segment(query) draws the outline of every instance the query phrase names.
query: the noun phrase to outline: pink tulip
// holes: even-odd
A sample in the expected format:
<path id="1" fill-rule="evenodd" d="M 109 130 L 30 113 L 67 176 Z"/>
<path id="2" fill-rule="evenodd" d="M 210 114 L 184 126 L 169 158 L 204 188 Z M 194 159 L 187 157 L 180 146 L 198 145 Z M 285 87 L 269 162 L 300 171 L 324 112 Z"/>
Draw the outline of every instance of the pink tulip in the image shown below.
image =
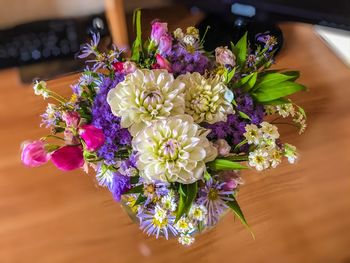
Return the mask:
<path id="1" fill-rule="evenodd" d="M 166 35 L 161 36 L 159 43 L 158 49 L 161 54 L 165 54 L 169 52 L 171 50 L 172 46 L 172 37 L 168 34 L 164 34 Z"/>
<path id="2" fill-rule="evenodd" d="M 165 69 L 169 72 L 171 73 L 172 71 L 171 65 L 170 64 L 168 60 L 167 60 L 159 54 L 157 54 L 156 57 L 156 63 L 151 67 L 154 69 Z"/>
<path id="3" fill-rule="evenodd" d="M 68 112 L 64 112 L 62 116 L 63 121 L 65 121 L 68 128 L 69 127 L 74 127 L 74 128 L 78 127 L 80 120 L 80 114 L 77 112 L 70 111 Z"/>
<path id="4" fill-rule="evenodd" d="M 81 146 L 72 146 L 66 145 L 57 150 L 52 153 L 51 159 L 55 166 L 61 170 L 65 171 L 69 171 L 82 167 L 84 164 L 83 152 Z"/>
<path id="5" fill-rule="evenodd" d="M 31 167 L 37 167 L 42 165 L 49 161 L 50 157 L 51 157 L 49 153 L 45 150 L 45 144 L 41 141 L 36 141 L 29 143 L 25 144 L 22 150 L 21 159 L 24 165 Z"/>
<path id="6" fill-rule="evenodd" d="M 168 33 L 167 23 L 162 23 L 158 21 L 153 21 L 152 24 L 151 39 L 158 45 L 162 36 Z"/>
<path id="7" fill-rule="evenodd" d="M 95 151 L 103 145 L 105 141 L 105 137 L 102 129 L 100 129 L 92 125 L 82 125 L 79 130 L 79 134 L 81 137 L 85 142 L 88 151 Z"/>

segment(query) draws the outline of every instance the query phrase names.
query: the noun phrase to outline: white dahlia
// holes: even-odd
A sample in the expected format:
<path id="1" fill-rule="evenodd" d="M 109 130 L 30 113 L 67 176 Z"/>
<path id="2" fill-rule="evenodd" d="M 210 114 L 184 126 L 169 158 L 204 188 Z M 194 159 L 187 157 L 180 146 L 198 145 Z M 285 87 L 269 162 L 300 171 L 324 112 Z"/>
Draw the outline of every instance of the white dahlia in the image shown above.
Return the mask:
<path id="1" fill-rule="evenodd" d="M 226 121 L 228 114 L 234 113 L 231 101 L 225 97 L 231 97 L 229 93 L 233 94 L 224 84 L 220 76 L 212 77 L 207 79 L 198 73 L 194 72 L 179 76 L 178 79 L 185 83 L 185 112 L 193 117 L 196 123 L 206 122 L 212 124 L 221 121 Z"/>
<path id="2" fill-rule="evenodd" d="M 173 75 L 164 70 L 145 70 L 138 70 L 126 76 L 124 81 L 120 82 L 116 87 L 110 90 L 107 97 L 107 101 L 114 115 L 121 117 L 121 127 L 128 128 L 134 137 L 144 126 L 150 125 L 151 121 L 159 119 L 163 119 L 173 115 L 184 114 L 184 83 L 174 78 Z"/>
<path id="3" fill-rule="evenodd" d="M 192 183 L 203 177 L 206 167 L 205 163 L 214 160 L 217 155 L 217 149 L 210 143 L 206 137 L 209 131 L 194 123 L 192 117 L 187 115 L 181 115 L 162 120 L 154 121 L 151 125 L 146 127 L 138 133 L 132 142 L 133 150 L 137 151 L 138 157 L 136 167 L 141 171 L 140 175 L 146 179 L 151 181 L 158 180 L 170 182 L 178 182 L 186 184 Z"/>

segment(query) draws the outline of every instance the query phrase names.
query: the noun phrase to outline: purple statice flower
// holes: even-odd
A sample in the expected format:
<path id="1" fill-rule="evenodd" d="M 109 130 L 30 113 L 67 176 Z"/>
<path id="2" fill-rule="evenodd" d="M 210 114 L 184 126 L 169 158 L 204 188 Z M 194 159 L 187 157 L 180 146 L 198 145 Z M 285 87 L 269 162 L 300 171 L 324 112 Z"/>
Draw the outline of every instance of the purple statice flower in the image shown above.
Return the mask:
<path id="1" fill-rule="evenodd" d="M 168 53 L 166 57 L 172 65 L 172 70 L 175 75 L 178 75 L 187 73 L 198 72 L 202 74 L 211 67 L 211 63 L 207 56 L 204 55 L 204 53 L 198 50 L 194 50 L 193 52 L 189 52 L 184 46 L 180 44 L 175 44 L 172 48 Z"/>
<path id="2" fill-rule="evenodd" d="M 157 239 L 160 235 L 168 239 L 169 235 L 169 231 L 175 236 L 177 235 L 177 231 L 174 226 L 175 216 L 170 213 L 164 209 L 157 205 L 155 207 L 149 210 L 145 209 L 140 209 L 137 215 L 140 221 L 140 227 L 148 236 L 155 235 Z"/>
<path id="3" fill-rule="evenodd" d="M 264 44 L 264 48 L 266 48 L 269 52 L 272 51 L 277 44 L 277 40 L 276 37 L 270 35 L 269 32 L 264 32 L 266 33 L 260 33 L 255 36 L 257 41 L 258 41 Z"/>
<path id="4" fill-rule="evenodd" d="M 226 203 L 228 201 L 233 201 L 232 195 L 235 193 L 231 190 L 228 191 L 223 188 L 227 184 L 224 182 L 215 181 L 212 177 L 211 179 L 207 181 L 203 188 L 199 189 L 199 197 L 196 202 L 201 205 L 204 205 L 207 209 L 208 213 L 207 218 L 208 216 L 207 225 L 212 226 L 216 224 L 219 220 L 222 214 L 228 207 Z"/>
<path id="5" fill-rule="evenodd" d="M 113 115 L 109 106 L 106 100 L 109 90 L 113 88 L 120 82 L 124 79 L 124 75 L 117 73 L 114 80 L 107 77 L 103 79 L 101 84 L 99 87 L 99 91 L 94 100 L 92 111 L 92 123 L 94 126 L 103 130 L 105 137 L 105 142 L 103 146 L 98 150 L 97 155 L 104 160 L 105 164 L 115 164 L 116 160 L 115 154 L 122 146 L 130 145 L 131 141 L 131 136 L 127 129 L 120 127 L 120 118 Z"/>
<path id="6" fill-rule="evenodd" d="M 248 115 L 251 119 L 251 121 L 242 118 L 237 114 L 239 113 L 227 115 L 227 122 L 218 122 L 214 124 L 206 124 L 205 127 L 212 130 L 211 131 L 208 136 L 211 140 L 221 139 L 225 139 L 230 145 L 236 145 L 240 143 L 244 138 L 243 134 L 245 133 L 245 126 L 252 123 L 258 125 L 263 121 L 264 114 L 264 110 L 263 106 L 255 103 L 253 99 L 248 93 L 244 92 L 240 89 L 236 89 L 238 90 L 234 90 L 234 95 L 237 105 L 237 111 L 241 111 Z M 241 151 L 247 150 L 247 145 L 241 147 Z"/>
<path id="7" fill-rule="evenodd" d="M 81 59 L 86 58 L 91 55 L 96 55 L 98 54 L 97 49 L 97 47 L 100 41 L 100 36 L 97 32 L 97 34 L 92 34 L 92 39 L 90 43 L 84 44 L 81 48 L 81 54 L 77 57 Z"/>
<path id="8" fill-rule="evenodd" d="M 121 199 L 121 195 L 131 189 L 130 177 L 125 176 L 119 173 L 120 172 L 115 172 L 113 178 L 112 186 L 110 190 L 115 200 L 119 202 Z"/>

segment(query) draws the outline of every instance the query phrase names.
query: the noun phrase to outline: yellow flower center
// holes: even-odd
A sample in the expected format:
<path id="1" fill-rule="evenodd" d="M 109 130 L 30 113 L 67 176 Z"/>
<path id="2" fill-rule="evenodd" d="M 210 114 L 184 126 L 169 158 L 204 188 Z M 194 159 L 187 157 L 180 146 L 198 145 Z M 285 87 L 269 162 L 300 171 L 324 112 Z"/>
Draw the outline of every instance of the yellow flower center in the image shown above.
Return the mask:
<path id="1" fill-rule="evenodd" d="M 208 199 L 213 201 L 218 199 L 218 191 L 215 189 L 210 189 L 208 195 Z"/>

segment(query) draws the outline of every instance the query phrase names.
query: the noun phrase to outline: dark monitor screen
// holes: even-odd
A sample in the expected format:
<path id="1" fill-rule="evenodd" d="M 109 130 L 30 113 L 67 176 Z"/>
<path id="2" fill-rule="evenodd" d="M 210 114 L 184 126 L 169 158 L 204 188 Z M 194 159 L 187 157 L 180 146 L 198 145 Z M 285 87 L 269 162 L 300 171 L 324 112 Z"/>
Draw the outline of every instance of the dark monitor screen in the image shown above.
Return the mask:
<path id="1" fill-rule="evenodd" d="M 300 20 L 300 21 L 337 27 L 346 29 L 350 29 L 350 0 L 334 0 L 330 1 L 314 0 L 224 0 L 225 4 L 240 4 L 254 7 L 256 10 L 256 14 L 257 18 L 266 17 L 275 15 L 278 20 Z"/>

